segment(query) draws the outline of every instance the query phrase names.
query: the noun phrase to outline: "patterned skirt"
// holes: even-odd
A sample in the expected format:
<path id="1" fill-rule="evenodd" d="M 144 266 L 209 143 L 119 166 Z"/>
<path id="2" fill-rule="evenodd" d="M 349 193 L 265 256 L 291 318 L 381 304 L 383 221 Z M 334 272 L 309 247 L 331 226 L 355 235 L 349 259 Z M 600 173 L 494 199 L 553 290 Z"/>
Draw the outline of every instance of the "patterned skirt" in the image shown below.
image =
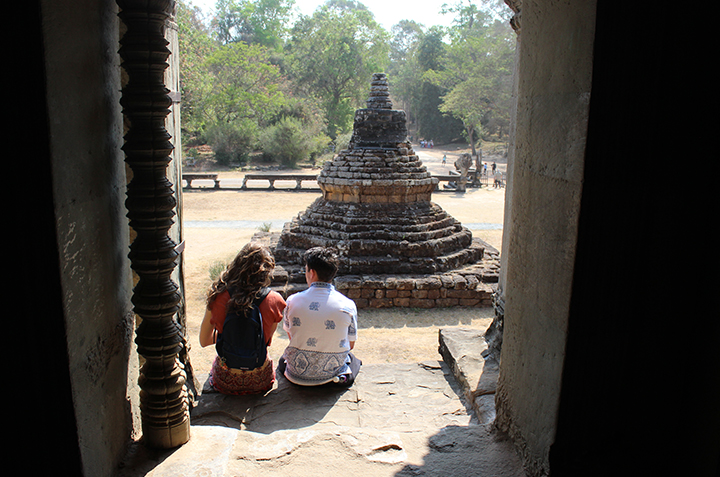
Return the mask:
<path id="1" fill-rule="evenodd" d="M 228 368 L 225 364 L 223 359 L 216 356 L 212 366 L 209 378 L 210 384 L 219 392 L 223 394 L 235 395 L 256 394 L 267 392 L 271 389 L 275 381 L 275 372 L 273 363 L 269 356 L 265 362 L 261 367 L 251 370 L 243 370 Z"/>

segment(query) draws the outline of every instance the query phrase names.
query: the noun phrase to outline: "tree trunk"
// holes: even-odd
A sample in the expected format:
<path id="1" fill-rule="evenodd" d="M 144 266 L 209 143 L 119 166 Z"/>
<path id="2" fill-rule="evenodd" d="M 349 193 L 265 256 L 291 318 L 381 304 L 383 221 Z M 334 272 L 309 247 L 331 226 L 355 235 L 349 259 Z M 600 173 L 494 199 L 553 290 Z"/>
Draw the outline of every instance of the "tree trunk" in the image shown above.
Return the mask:
<path id="1" fill-rule="evenodd" d="M 474 143 L 474 139 L 473 134 L 474 129 L 475 128 L 466 126 L 466 131 L 468 136 L 468 140 L 471 148 L 471 152 L 473 157 L 477 157 L 477 155 Z"/>

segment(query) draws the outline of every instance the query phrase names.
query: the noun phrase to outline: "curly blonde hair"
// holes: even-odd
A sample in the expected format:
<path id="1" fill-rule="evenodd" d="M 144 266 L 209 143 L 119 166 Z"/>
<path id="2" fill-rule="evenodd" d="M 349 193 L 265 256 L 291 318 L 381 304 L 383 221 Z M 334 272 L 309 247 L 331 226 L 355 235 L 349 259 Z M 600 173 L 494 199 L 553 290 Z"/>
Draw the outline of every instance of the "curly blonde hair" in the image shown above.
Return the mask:
<path id="1" fill-rule="evenodd" d="M 231 295 L 228 304 L 228 311 L 238 311 L 251 308 L 253 300 L 261 289 L 270 285 L 275 264 L 274 258 L 268 247 L 253 243 L 248 243 L 240 251 L 235 258 L 225 269 L 211 286 L 207 298 L 207 306 L 210 307 L 218 295 L 227 290 Z"/>

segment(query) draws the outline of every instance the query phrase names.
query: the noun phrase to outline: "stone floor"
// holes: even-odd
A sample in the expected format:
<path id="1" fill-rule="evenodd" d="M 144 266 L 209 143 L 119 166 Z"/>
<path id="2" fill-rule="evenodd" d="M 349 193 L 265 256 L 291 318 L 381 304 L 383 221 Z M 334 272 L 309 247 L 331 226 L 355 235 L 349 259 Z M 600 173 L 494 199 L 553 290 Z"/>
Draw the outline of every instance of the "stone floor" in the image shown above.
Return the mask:
<path id="1" fill-rule="evenodd" d="M 121 470 L 120 477 L 213 476 L 335 476 L 347 473 L 357 476 L 479 476 L 508 477 L 523 476 L 522 467 L 511 443 L 490 426 L 494 416 L 493 398 L 498 369 L 483 360 L 484 339 L 476 329 L 440 330 L 438 359 L 415 364 L 376 364 L 363 366 L 356 382 L 348 389 L 300 388 L 280 376 L 274 388 L 264 396 L 238 397 L 221 395 L 205 387 L 192 414 L 191 440 L 179 449 L 160 452 L 136 446 Z"/>

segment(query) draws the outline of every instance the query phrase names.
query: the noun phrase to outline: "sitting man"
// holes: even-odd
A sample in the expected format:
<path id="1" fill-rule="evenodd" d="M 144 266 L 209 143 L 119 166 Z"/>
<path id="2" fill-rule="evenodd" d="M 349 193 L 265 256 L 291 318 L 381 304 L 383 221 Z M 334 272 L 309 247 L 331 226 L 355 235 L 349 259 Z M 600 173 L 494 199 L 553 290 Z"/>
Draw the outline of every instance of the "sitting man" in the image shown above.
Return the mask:
<path id="1" fill-rule="evenodd" d="M 315 386 L 332 383 L 348 387 L 353 383 L 362 363 L 351 352 L 357 338 L 357 309 L 354 302 L 337 291 L 331 283 L 338 270 L 338 258 L 331 250 L 319 247 L 305 251 L 303 258 L 308 289 L 288 297 L 282 325 L 289 336 L 290 342 L 279 362 L 278 372 L 284 372 L 285 377 L 294 384 L 306 386 Z"/>

